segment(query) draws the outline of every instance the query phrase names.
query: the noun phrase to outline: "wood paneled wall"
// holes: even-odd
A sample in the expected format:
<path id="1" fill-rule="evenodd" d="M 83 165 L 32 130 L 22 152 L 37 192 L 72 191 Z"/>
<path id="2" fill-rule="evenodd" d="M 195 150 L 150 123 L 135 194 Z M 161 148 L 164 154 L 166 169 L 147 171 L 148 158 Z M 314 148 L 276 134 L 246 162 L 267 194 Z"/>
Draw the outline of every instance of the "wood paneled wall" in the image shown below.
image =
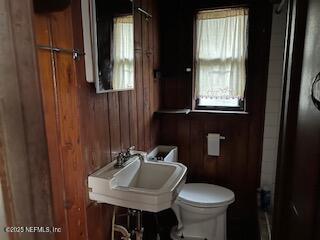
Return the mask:
<path id="1" fill-rule="evenodd" d="M 153 78 L 153 69 L 159 68 L 157 26 L 156 0 L 136 0 L 135 7 L 141 7 L 153 14 L 153 18 L 148 21 L 139 13 L 135 12 L 135 91 L 116 92 L 97 95 L 93 84 L 85 82 L 85 71 L 83 58 L 78 62 L 73 60 L 71 55 L 41 50 L 37 51 L 48 142 L 53 193 L 53 202 L 55 225 L 63 227 L 63 232 L 57 235 L 57 239 L 65 240 L 69 239 L 76 240 L 84 239 L 101 240 L 110 239 L 112 207 L 104 204 L 94 204 L 88 200 L 87 176 L 112 160 L 117 153 L 133 145 L 140 150 L 149 150 L 158 143 L 158 120 L 153 118 L 153 112 L 159 108 L 159 81 Z M 65 48 L 76 48 L 83 49 L 80 0 L 75 0 L 70 7 L 63 11 L 44 15 L 34 15 L 35 34 L 37 44 L 48 45 Z"/>
<path id="2" fill-rule="evenodd" d="M 162 95 L 162 108 L 168 109 L 185 108 L 192 108 L 192 73 L 186 72 L 186 68 L 193 67 L 193 17 L 196 10 L 229 5 L 246 5 L 250 7 L 249 20 L 249 36 L 248 67 L 246 97 L 247 113 L 213 112 L 193 111 L 189 114 L 185 115 L 161 114 L 161 144 L 170 144 L 179 146 L 179 158 L 188 168 L 188 181 L 213 183 L 228 187 L 236 193 L 236 200 L 229 210 L 230 229 L 234 229 L 235 239 L 255 239 L 257 231 L 256 220 L 256 190 L 259 186 L 263 137 L 264 116 L 268 70 L 269 48 L 272 14 L 272 5 L 267 1 L 244 1 L 224 0 L 220 1 L 196 0 L 187 1 L 175 0 L 173 1 L 161 1 L 160 14 L 161 38 L 161 65 L 162 77 L 161 81 Z M 221 142 L 221 157 L 211 157 L 207 155 L 207 133 L 219 133 L 227 138 Z"/>

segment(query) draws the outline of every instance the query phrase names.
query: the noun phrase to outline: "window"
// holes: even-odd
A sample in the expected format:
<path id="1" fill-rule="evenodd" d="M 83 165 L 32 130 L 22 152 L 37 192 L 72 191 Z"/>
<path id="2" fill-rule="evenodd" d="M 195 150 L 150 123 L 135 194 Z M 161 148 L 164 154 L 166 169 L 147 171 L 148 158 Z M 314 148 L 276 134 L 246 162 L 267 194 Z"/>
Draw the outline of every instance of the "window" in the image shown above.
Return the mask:
<path id="1" fill-rule="evenodd" d="M 248 8 L 231 8 L 205 11 L 199 11 L 196 16 L 196 31 L 195 60 L 195 95 L 197 108 L 224 109 L 243 109 L 245 87 L 246 83 L 246 66 L 247 44 L 248 12 Z"/>
<path id="2" fill-rule="evenodd" d="M 114 60 L 113 73 L 113 89 L 117 90 L 122 89 L 130 89 L 134 88 L 134 50 L 133 15 L 128 16 L 116 17 L 114 19 L 113 39 L 113 56 Z"/>

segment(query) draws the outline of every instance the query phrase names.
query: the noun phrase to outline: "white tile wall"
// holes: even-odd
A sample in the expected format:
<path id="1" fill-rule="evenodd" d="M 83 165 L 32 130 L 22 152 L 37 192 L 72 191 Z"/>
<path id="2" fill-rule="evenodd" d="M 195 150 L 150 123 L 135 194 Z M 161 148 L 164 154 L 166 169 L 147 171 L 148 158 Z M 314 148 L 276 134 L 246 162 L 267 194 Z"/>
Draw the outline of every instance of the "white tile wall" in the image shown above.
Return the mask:
<path id="1" fill-rule="evenodd" d="M 261 185 L 262 187 L 266 186 L 271 189 L 273 197 L 276 171 L 277 159 L 278 141 L 280 120 L 282 85 L 282 77 L 283 57 L 285 40 L 286 22 L 286 11 L 284 11 L 279 15 L 274 12 L 273 19 L 270 54 L 269 71 L 267 95 L 267 99 L 265 115 L 264 137 L 262 162 L 261 177 Z"/>

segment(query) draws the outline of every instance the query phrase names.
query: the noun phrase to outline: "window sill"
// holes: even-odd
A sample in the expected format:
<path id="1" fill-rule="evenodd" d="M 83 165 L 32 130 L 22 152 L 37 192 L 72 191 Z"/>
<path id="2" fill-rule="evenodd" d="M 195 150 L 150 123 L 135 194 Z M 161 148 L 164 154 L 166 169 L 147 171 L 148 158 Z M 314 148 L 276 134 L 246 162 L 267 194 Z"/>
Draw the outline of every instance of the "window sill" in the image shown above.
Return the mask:
<path id="1" fill-rule="evenodd" d="M 200 113 L 217 114 L 227 114 L 244 115 L 249 115 L 249 112 L 245 111 L 235 111 L 219 110 L 204 110 L 194 109 L 196 110 L 191 110 L 190 114 L 191 113 Z"/>
<path id="2" fill-rule="evenodd" d="M 161 114 L 159 115 L 165 114 L 180 115 L 201 114 L 201 113 L 205 114 L 209 114 L 234 115 L 249 115 L 249 112 L 243 111 L 235 111 L 217 110 L 201 110 L 197 109 L 193 110 L 187 109 L 172 109 L 168 110 L 161 110 L 154 112 L 157 114 Z"/>

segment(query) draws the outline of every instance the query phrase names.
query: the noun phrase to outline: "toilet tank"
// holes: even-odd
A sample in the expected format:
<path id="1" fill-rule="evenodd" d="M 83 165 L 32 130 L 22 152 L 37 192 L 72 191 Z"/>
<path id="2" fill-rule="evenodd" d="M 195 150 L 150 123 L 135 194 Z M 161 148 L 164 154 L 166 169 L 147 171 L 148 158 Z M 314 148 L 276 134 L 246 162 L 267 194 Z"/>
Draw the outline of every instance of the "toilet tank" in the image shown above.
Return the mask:
<path id="1" fill-rule="evenodd" d="M 150 161 L 158 161 L 173 162 L 177 162 L 178 160 L 178 149 L 176 146 L 160 145 L 155 148 L 147 155 L 147 159 Z"/>

